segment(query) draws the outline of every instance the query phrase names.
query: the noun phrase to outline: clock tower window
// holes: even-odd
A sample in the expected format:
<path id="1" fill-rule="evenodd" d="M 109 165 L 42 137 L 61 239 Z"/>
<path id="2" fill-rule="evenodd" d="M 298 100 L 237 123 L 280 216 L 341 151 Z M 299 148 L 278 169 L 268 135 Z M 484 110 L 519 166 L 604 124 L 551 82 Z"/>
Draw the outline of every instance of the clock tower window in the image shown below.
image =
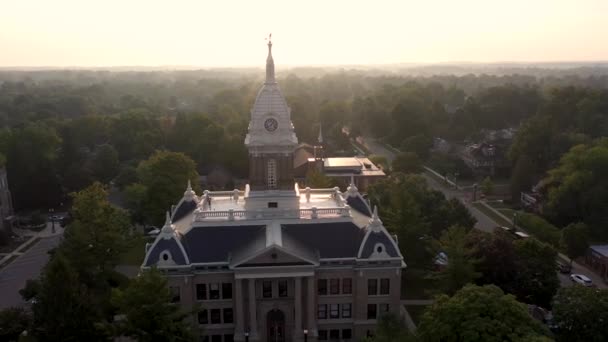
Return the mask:
<path id="1" fill-rule="evenodd" d="M 267 185 L 269 189 L 275 189 L 277 186 L 277 180 L 276 163 L 275 159 L 271 159 L 267 161 Z"/>

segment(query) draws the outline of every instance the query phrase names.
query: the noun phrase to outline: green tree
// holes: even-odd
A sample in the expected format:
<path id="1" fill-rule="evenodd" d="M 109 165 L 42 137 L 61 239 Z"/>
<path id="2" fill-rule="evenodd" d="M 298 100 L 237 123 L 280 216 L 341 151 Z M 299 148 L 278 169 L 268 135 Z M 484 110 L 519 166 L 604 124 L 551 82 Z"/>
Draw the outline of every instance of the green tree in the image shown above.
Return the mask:
<path id="1" fill-rule="evenodd" d="M 195 162 L 189 157 L 182 153 L 163 151 L 158 151 L 148 159 L 140 163 L 137 169 L 139 183 L 146 187 L 146 192 L 145 199 L 143 203 L 144 213 L 147 222 L 158 225 L 162 224 L 165 212 L 182 197 L 183 192 L 188 181 L 191 181 L 193 189 L 197 189 L 199 177 L 196 168 Z"/>
<path id="2" fill-rule="evenodd" d="M 131 281 L 125 289 L 114 289 L 112 293 L 112 303 L 116 308 L 118 313 L 124 315 L 124 319 L 115 323 L 116 336 L 127 336 L 141 342 L 170 341 L 194 341 L 195 337 L 191 328 L 193 323 L 188 319 L 192 313 L 183 312 L 180 307 L 171 303 L 172 296 L 167 286 L 167 279 L 157 270 L 153 269 L 145 272 Z"/>
<path id="3" fill-rule="evenodd" d="M 400 147 L 400 150 L 406 152 L 411 152 L 416 153 L 423 161 L 429 158 L 430 150 L 433 146 L 433 142 L 432 138 L 422 134 L 418 134 L 407 138 L 403 141 Z"/>
<path id="4" fill-rule="evenodd" d="M 608 321 L 608 291 L 602 289 L 590 288 L 582 286 L 562 287 L 553 300 L 553 310 L 554 322 L 559 328 L 557 335 L 557 341 L 604 341 L 608 340 L 608 326 L 604 323 Z"/>
<path id="5" fill-rule="evenodd" d="M 481 185 L 481 189 L 486 196 L 492 195 L 494 190 L 494 184 L 490 178 L 491 177 L 487 177 L 482 181 Z"/>
<path id="6" fill-rule="evenodd" d="M 15 308 L 8 308 L 0 311 L 0 340 L 5 341 L 17 341 L 22 332 L 30 329 L 32 322 L 32 318 L 31 314 L 23 308 Z"/>
<path id="7" fill-rule="evenodd" d="M 118 154 L 116 150 L 111 145 L 105 144 L 98 147 L 95 152 L 92 162 L 91 170 L 96 179 L 104 183 L 107 183 L 117 176 L 119 169 L 119 163 Z"/>
<path id="8" fill-rule="evenodd" d="M 549 244 L 555 248 L 559 248 L 560 233 L 559 229 L 538 215 L 527 213 L 518 213 L 516 220 L 516 224 L 521 227 L 537 239 L 541 241 Z"/>
<path id="9" fill-rule="evenodd" d="M 536 166 L 530 157 L 526 155 L 522 155 L 517 160 L 514 165 L 511 175 L 510 184 L 510 190 L 513 203 L 519 203 L 520 199 L 520 193 L 526 191 L 526 192 L 530 191 L 536 180 L 538 180 L 537 175 Z"/>
<path id="10" fill-rule="evenodd" d="M 422 163 L 420 159 L 416 153 L 412 152 L 403 152 L 398 154 L 395 158 L 392 163 L 392 169 L 394 172 L 411 173 L 419 173 L 422 169 Z"/>
<path id="11" fill-rule="evenodd" d="M 104 335 L 96 328 L 96 323 L 101 323 L 103 318 L 97 306 L 93 304 L 86 286 L 81 283 L 76 271 L 64 256 L 59 253 L 54 255 L 46 267 L 41 280 L 41 288 L 36 301 L 32 308 L 34 316 L 34 333 L 40 340 L 49 341 L 105 341 Z"/>
<path id="12" fill-rule="evenodd" d="M 475 253 L 468 242 L 469 229 L 457 226 L 453 226 L 443 232 L 439 240 L 436 241 L 434 250 L 437 254 L 442 252 L 446 254 L 448 262 L 446 267 L 439 271 L 434 272 L 431 278 L 438 282 L 439 288 L 442 292 L 452 295 L 466 284 L 471 283 L 482 275 L 474 269 L 478 261 L 471 256 Z"/>
<path id="13" fill-rule="evenodd" d="M 435 301 L 424 313 L 417 331 L 418 336 L 421 341 L 481 341 L 485 342 L 500 341 L 550 341 L 550 338 L 542 338 L 547 332 L 540 323 L 530 316 L 525 305 L 516 301 L 512 295 L 505 295 L 501 289 L 492 285 L 483 286 L 467 285 L 451 297 L 444 295 L 438 296 Z"/>
<path id="14" fill-rule="evenodd" d="M 373 337 L 368 337 L 363 340 L 365 342 L 406 342 L 415 341 L 415 337 L 408 331 L 401 318 L 395 314 L 387 313 L 380 317 Z"/>
<path id="15" fill-rule="evenodd" d="M 555 268 L 557 253 L 553 247 L 547 244 L 532 238 L 515 241 L 515 252 L 518 258 L 518 268 L 517 276 L 514 280 L 513 292 L 520 300 L 530 304 L 535 304 L 544 307 L 548 307 L 554 295 L 559 287 L 559 280 Z"/>
<path id="16" fill-rule="evenodd" d="M 384 170 L 388 170 L 389 168 L 389 163 L 385 156 L 372 154 L 374 155 L 372 155 L 368 156 L 369 160 L 377 166 L 382 168 Z"/>
<path id="17" fill-rule="evenodd" d="M 588 227 L 583 223 L 573 223 L 562 229 L 561 234 L 561 245 L 565 248 L 567 256 L 571 259 L 571 264 L 574 259 L 584 256 L 589 246 L 589 240 Z"/>
<path id="18" fill-rule="evenodd" d="M 330 188 L 333 184 L 332 179 L 326 176 L 322 173 L 315 169 L 312 169 L 307 172 L 306 177 L 306 186 L 313 188 Z"/>
<path id="19" fill-rule="evenodd" d="M 518 258 L 516 254 L 512 236 L 508 233 L 501 230 L 491 233 L 476 230 L 472 230 L 468 236 L 468 243 L 471 247 L 472 257 L 478 261 L 475 268 L 481 275 L 476 282 L 479 285 L 493 284 L 500 287 L 505 292 L 514 293 L 514 281 L 518 272 Z"/>

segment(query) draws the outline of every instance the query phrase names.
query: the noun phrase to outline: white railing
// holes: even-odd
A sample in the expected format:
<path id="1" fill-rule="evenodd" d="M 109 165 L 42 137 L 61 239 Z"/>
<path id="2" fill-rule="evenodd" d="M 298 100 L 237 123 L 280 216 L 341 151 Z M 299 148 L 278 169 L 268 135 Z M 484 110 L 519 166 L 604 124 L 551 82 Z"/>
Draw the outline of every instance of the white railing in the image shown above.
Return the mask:
<path id="1" fill-rule="evenodd" d="M 309 209 L 287 209 L 283 210 L 279 209 L 259 210 L 238 210 L 208 211 L 209 210 L 195 212 L 194 218 L 194 222 L 202 222 L 217 219 L 225 219 L 230 221 L 244 218 L 252 220 L 259 219 L 286 218 L 308 218 L 315 219 L 321 217 L 351 217 L 350 206 L 346 205 L 342 207 L 324 208 L 318 208 L 314 207 Z"/>

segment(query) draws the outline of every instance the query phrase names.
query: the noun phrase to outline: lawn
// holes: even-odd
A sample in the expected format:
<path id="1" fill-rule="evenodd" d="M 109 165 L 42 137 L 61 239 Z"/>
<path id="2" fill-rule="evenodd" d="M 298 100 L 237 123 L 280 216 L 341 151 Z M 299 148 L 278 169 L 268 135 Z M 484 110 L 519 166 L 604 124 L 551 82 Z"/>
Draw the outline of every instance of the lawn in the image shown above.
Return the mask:
<path id="1" fill-rule="evenodd" d="M 475 203 L 471 204 L 477 209 L 496 222 L 496 224 L 500 226 L 513 227 L 511 223 L 495 213 L 495 212 L 480 203 Z"/>
<path id="2" fill-rule="evenodd" d="M 512 218 L 516 210 L 511 209 L 507 208 L 501 208 L 496 210 L 507 217 Z"/>
<path id="3" fill-rule="evenodd" d="M 140 266 L 142 263 L 145 256 L 145 246 L 148 241 L 143 235 L 139 235 L 135 237 L 131 247 L 126 252 L 121 255 L 120 264 L 129 265 L 133 265 Z"/>
<path id="4" fill-rule="evenodd" d="M 405 308 L 411 317 L 415 325 L 418 326 L 420 322 L 420 320 L 423 314 L 427 307 L 428 306 L 422 305 L 406 305 Z"/>

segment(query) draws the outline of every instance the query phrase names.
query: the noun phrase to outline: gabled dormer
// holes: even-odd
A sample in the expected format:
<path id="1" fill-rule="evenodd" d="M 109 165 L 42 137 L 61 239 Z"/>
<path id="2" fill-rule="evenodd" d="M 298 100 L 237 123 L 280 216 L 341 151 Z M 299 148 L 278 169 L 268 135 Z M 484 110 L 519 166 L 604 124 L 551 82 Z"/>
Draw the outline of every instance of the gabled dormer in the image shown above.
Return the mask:
<path id="1" fill-rule="evenodd" d="M 152 245 L 147 251 L 143 264 L 146 267 L 160 267 L 185 266 L 190 264 L 188 255 L 181 242 L 181 237 L 172 224 L 169 212 L 166 212 L 166 221 L 161 231 Z"/>
<path id="2" fill-rule="evenodd" d="M 402 259 L 397 243 L 383 225 L 377 214 L 377 207 L 375 207 L 372 216 L 366 229 L 366 234 L 360 246 L 357 258 L 359 259 L 374 260 L 393 260 Z"/>

